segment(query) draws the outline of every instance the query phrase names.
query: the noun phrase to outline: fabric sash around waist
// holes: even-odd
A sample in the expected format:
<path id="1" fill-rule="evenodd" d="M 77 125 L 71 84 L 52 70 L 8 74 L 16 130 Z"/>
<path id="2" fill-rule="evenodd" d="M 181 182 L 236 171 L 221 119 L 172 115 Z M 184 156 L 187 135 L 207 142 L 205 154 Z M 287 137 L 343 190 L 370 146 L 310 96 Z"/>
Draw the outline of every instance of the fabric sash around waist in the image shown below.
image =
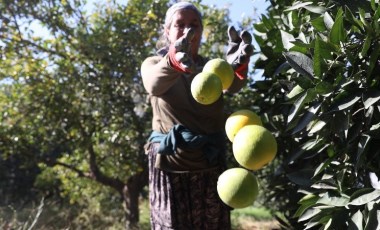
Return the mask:
<path id="1" fill-rule="evenodd" d="M 179 148 L 183 149 L 192 150 L 201 149 L 205 155 L 210 164 L 215 164 L 222 155 L 224 156 L 225 150 L 225 134 L 222 132 L 206 135 L 199 134 L 195 134 L 183 125 L 178 124 L 173 126 L 169 132 L 165 134 L 155 131 L 152 132 L 148 140 L 150 142 L 156 143 L 160 143 L 158 151 L 159 154 L 167 155 L 171 155 L 176 154 L 176 149 Z"/>

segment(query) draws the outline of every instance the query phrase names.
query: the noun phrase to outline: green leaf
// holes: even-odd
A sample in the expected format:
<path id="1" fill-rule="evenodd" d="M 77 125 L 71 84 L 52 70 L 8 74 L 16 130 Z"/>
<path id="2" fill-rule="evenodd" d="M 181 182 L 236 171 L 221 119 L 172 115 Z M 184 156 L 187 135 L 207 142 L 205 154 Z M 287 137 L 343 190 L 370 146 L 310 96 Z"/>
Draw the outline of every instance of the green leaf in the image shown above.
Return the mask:
<path id="1" fill-rule="evenodd" d="M 370 130 L 368 133 L 368 135 L 378 138 L 380 135 L 380 121 L 379 123 L 371 125 Z M 370 108 L 372 108 L 371 106 Z"/>
<path id="2" fill-rule="evenodd" d="M 303 106 L 305 104 L 309 102 L 314 99 L 315 99 L 315 93 L 313 89 L 309 89 L 305 91 L 307 92 L 302 93 L 303 95 L 298 98 L 292 106 L 289 112 L 288 118 L 287 121 L 289 123 L 295 118 L 299 111 Z"/>
<path id="3" fill-rule="evenodd" d="M 337 96 L 334 100 L 332 105 L 329 109 L 327 113 L 344 110 L 350 107 L 354 104 L 361 98 L 359 94 L 360 93 L 352 93 L 350 94 L 346 91 L 344 91 L 337 95 Z"/>
<path id="4" fill-rule="evenodd" d="M 324 14 L 326 12 L 326 8 L 321 6 L 313 6 L 308 5 L 304 6 L 304 8 L 313 13 L 320 14 Z"/>
<path id="5" fill-rule="evenodd" d="M 314 2 L 295 2 L 295 4 L 290 7 L 284 10 L 286 11 L 290 11 L 305 7 L 305 6 L 310 5 Z"/>
<path id="6" fill-rule="evenodd" d="M 295 128 L 293 129 L 292 134 L 292 135 L 300 131 L 306 127 L 310 122 L 310 121 L 314 119 L 316 114 L 318 111 L 322 103 L 320 102 L 311 107 L 305 112 Z"/>
<path id="7" fill-rule="evenodd" d="M 325 182 L 316 183 L 311 186 L 312 188 L 322 190 L 335 190 L 333 191 L 337 190 L 337 185 L 333 183 L 330 180 L 329 182 L 325 181 Z"/>
<path id="8" fill-rule="evenodd" d="M 333 25 L 330 32 L 329 37 L 331 42 L 336 45 L 340 45 L 340 42 L 344 42 L 346 38 L 346 32 L 344 28 L 343 22 L 342 9 L 340 8 L 337 14 L 337 16 Z"/>
<path id="9" fill-rule="evenodd" d="M 309 186 L 311 185 L 311 181 L 310 178 L 312 177 L 313 171 L 310 169 L 300 169 L 300 170 L 290 173 L 286 174 L 287 178 L 292 182 L 298 185 L 303 186 Z"/>
<path id="10" fill-rule="evenodd" d="M 317 36 L 315 40 L 314 52 L 313 61 L 313 67 L 315 75 L 319 78 L 322 76 L 323 72 L 323 68 L 322 66 L 324 61 L 322 55 L 322 49 L 321 45 L 320 38 Z"/>
<path id="11" fill-rule="evenodd" d="M 364 57 L 367 55 L 367 52 L 371 45 L 372 41 L 371 37 L 367 36 L 364 40 L 365 40 L 363 46 L 362 50 L 361 51 L 361 56 Z"/>
<path id="12" fill-rule="evenodd" d="M 376 7 L 378 8 L 376 9 L 373 17 L 373 22 L 376 24 L 378 24 L 378 20 L 380 16 L 380 7 Z"/>
<path id="13" fill-rule="evenodd" d="M 328 121 L 330 125 L 330 132 L 341 134 L 340 138 L 342 138 L 346 139 L 347 133 L 350 126 L 350 118 L 351 114 L 349 112 L 345 110 L 346 111 L 338 111 L 334 113 L 329 113 L 332 115 Z"/>
<path id="14" fill-rule="evenodd" d="M 281 32 L 281 36 L 283 45 L 283 47 L 287 50 L 291 49 L 294 45 L 292 42 L 296 41 L 293 35 L 286 32 L 282 30 L 279 32 Z"/>
<path id="15" fill-rule="evenodd" d="M 312 134 L 317 132 L 321 130 L 326 124 L 326 122 L 322 120 L 320 120 L 318 121 L 311 126 L 309 133 Z"/>
<path id="16" fill-rule="evenodd" d="M 309 57 L 302 53 L 293 51 L 289 51 L 291 52 L 285 52 L 284 55 L 286 59 L 292 68 L 296 70 L 299 73 L 312 79 L 313 79 L 314 74 L 313 71 L 313 61 Z"/>
<path id="17" fill-rule="evenodd" d="M 269 30 L 273 28 L 273 25 L 269 19 L 264 15 L 262 15 L 262 22 L 267 29 L 268 27 L 268 31 Z"/>
<path id="18" fill-rule="evenodd" d="M 262 33 L 266 33 L 268 31 L 264 23 L 257 23 L 253 25 L 255 30 L 258 32 Z"/>
<path id="19" fill-rule="evenodd" d="M 379 43 L 377 43 L 374 48 L 374 49 L 371 53 L 370 57 L 369 66 L 367 72 L 367 79 L 371 76 L 374 68 L 377 64 L 380 52 L 380 47 Z M 375 73 L 376 77 L 378 74 L 379 73 Z"/>
<path id="20" fill-rule="evenodd" d="M 377 102 L 380 98 L 380 91 L 378 90 L 373 89 L 363 94 L 363 98 L 364 104 L 365 109 L 367 109 L 372 105 Z"/>
<path id="21" fill-rule="evenodd" d="M 352 205 L 358 206 L 363 205 L 369 203 L 369 202 L 379 198 L 380 196 L 380 190 L 369 188 L 364 188 L 357 191 L 351 195 L 350 202 L 347 204 Z"/>
<path id="22" fill-rule="evenodd" d="M 349 223 L 349 226 L 348 226 L 350 230 L 363 230 L 363 218 L 364 220 L 362 212 L 359 209 L 354 215 L 353 214 Z"/>
<path id="23" fill-rule="evenodd" d="M 368 230 L 379 229 L 380 212 L 379 208 L 380 205 L 376 203 L 375 203 L 372 208 L 373 209 L 369 210 L 367 222 L 365 226 L 364 230 Z"/>
<path id="24" fill-rule="evenodd" d="M 326 192 L 317 202 L 317 204 L 322 204 L 330 206 L 341 207 L 343 207 L 347 205 L 349 201 L 349 198 L 344 196 L 335 196 L 330 193 L 331 192 Z"/>
<path id="25" fill-rule="evenodd" d="M 376 8 L 376 3 L 379 1 L 376 0 L 371 0 L 370 2 L 372 10 L 376 10 L 377 6 Z"/>
<path id="26" fill-rule="evenodd" d="M 318 175 L 322 172 L 329 166 L 330 166 L 331 162 L 335 159 L 332 158 L 328 158 L 328 159 L 321 163 L 316 169 L 313 176 L 314 177 Z"/>
<path id="27" fill-rule="evenodd" d="M 330 224 L 332 216 L 329 214 L 325 214 L 324 215 L 323 210 L 321 214 L 314 217 L 308 222 L 304 230 L 312 228 L 318 225 L 322 225 L 322 226 L 326 224 Z"/>
<path id="28" fill-rule="evenodd" d="M 299 217 L 304 214 L 306 210 L 307 210 L 316 204 L 316 203 L 319 199 L 319 197 L 313 194 L 309 194 L 300 199 L 302 200 L 300 200 L 298 203 L 301 204 L 297 210 L 294 214 L 293 217 Z"/>
<path id="29" fill-rule="evenodd" d="M 322 32 L 326 31 L 326 27 L 323 19 L 323 16 L 321 16 L 316 18 L 312 20 L 311 19 L 311 24 L 312 24 L 314 28 L 321 32 Z"/>
<path id="30" fill-rule="evenodd" d="M 294 79 L 295 83 L 299 85 L 304 89 L 309 89 L 315 86 L 314 85 L 314 84 L 311 78 L 307 77 L 300 76 L 302 77 L 298 77 Z"/>
<path id="31" fill-rule="evenodd" d="M 348 20 L 351 24 L 356 26 L 356 27 L 360 29 L 360 31 L 364 32 L 364 26 L 362 22 L 355 17 L 349 7 L 346 6 L 345 9 L 346 13 L 345 14 L 346 20 Z"/>
<path id="32" fill-rule="evenodd" d="M 291 99 L 303 92 L 304 90 L 301 86 L 297 85 L 295 86 L 294 86 L 290 92 L 286 95 L 287 99 Z"/>
<path id="33" fill-rule="evenodd" d="M 321 212 L 321 210 L 316 208 L 312 208 L 307 210 L 306 209 L 306 213 L 305 211 L 302 216 L 301 215 L 299 219 L 297 220 L 300 222 L 305 221 L 311 218 L 312 218 L 317 215 Z"/>
<path id="34" fill-rule="evenodd" d="M 312 48 L 313 48 L 311 44 L 306 43 L 306 41 L 296 40 L 293 42 L 292 42 L 295 46 L 299 46 L 301 48 L 307 48 L 304 50 L 308 50 L 307 51 Z M 301 53 L 303 53 L 302 51 Z"/>
<path id="35" fill-rule="evenodd" d="M 359 11 L 359 17 L 361 22 L 363 23 L 364 27 L 364 28 L 368 29 L 369 25 L 369 23 L 366 19 L 365 13 L 366 15 L 366 13 L 364 9 L 360 8 Z"/>
<path id="36" fill-rule="evenodd" d="M 334 89 L 333 85 L 328 82 L 324 81 L 322 81 L 318 83 L 315 88 L 315 92 L 318 94 L 324 95 L 329 94 L 331 94 L 332 93 Z"/>
<path id="37" fill-rule="evenodd" d="M 287 122 L 289 123 L 293 120 L 300 109 L 305 103 L 307 96 L 307 91 L 300 93 L 300 97 L 298 97 L 296 101 L 293 104 L 290 110 L 288 115 Z"/>
<path id="38" fill-rule="evenodd" d="M 309 151 L 315 153 L 314 151 L 310 151 L 311 150 L 314 148 L 320 147 L 322 142 L 322 144 L 323 144 L 321 139 L 313 139 L 309 140 L 305 143 L 300 146 L 297 150 L 296 152 L 292 153 L 292 155 L 290 157 L 289 162 L 292 162 L 296 160 L 306 152 Z"/>
<path id="39" fill-rule="evenodd" d="M 327 11 L 324 15 L 323 20 L 325 25 L 328 30 L 331 30 L 334 24 L 334 21 L 328 12 Z"/>
<path id="40" fill-rule="evenodd" d="M 362 155 L 366 152 L 369 142 L 370 144 L 371 137 L 363 133 L 358 144 L 358 148 L 356 156 L 355 168 L 357 169 L 361 166 L 363 159 Z"/>

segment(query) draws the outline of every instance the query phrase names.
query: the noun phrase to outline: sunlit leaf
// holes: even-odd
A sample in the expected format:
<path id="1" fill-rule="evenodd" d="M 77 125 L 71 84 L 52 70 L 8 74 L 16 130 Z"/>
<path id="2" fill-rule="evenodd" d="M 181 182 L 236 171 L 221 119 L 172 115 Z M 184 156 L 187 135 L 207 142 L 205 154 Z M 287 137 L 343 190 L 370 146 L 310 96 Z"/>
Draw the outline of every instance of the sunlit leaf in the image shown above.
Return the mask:
<path id="1" fill-rule="evenodd" d="M 353 220 L 350 222 L 354 225 L 351 227 L 352 229 L 356 228 L 358 230 L 363 230 L 363 218 L 364 220 L 362 212 L 359 210 L 352 216 L 351 220 Z"/>
<path id="2" fill-rule="evenodd" d="M 305 7 L 305 6 L 313 4 L 313 2 L 296 2 L 294 5 L 286 9 L 285 11 L 289 11 L 294 10 Z"/>
<path id="3" fill-rule="evenodd" d="M 322 204 L 330 206 L 343 207 L 347 205 L 349 201 L 349 197 L 343 196 L 335 196 L 331 194 L 328 192 L 326 192 L 317 202 L 317 204 Z"/>
<path id="4" fill-rule="evenodd" d="M 368 188 L 364 188 L 357 191 L 353 194 L 351 196 L 350 201 L 348 204 L 357 206 L 362 205 L 379 198 L 380 196 L 380 190 Z"/>
<path id="5" fill-rule="evenodd" d="M 301 96 L 298 98 L 297 99 L 292 106 L 289 112 L 288 119 L 288 123 L 290 123 L 296 116 L 304 104 L 308 103 L 314 99 L 315 98 L 315 94 L 314 90 L 310 89 L 309 89 L 305 91 L 307 92 L 301 93 Z"/>
<path id="6" fill-rule="evenodd" d="M 313 206 L 317 204 L 316 203 L 319 199 L 319 197 L 312 194 L 311 195 L 307 195 L 302 198 L 299 202 L 300 205 L 296 212 L 295 211 L 294 217 L 299 217 L 304 214 L 304 212 Z"/>
<path id="7" fill-rule="evenodd" d="M 329 109 L 328 112 L 332 112 L 339 111 L 346 109 L 352 106 L 353 105 L 361 98 L 359 93 L 346 94 L 348 93 L 346 92 L 342 92 L 342 93 L 338 95 L 337 100 L 334 100 L 333 103 Z"/>
<path id="8" fill-rule="evenodd" d="M 329 30 L 331 30 L 334 24 L 334 21 L 328 12 L 325 12 L 323 19 L 326 27 Z"/>
<path id="9" fill-rule="evenodd" d="M 292 134 L 294 134 L 300 131 L 306 127 L 310 122 L 311 121 L 315 118 L 316 114 L 318 111 L 322 103 L 320 102 L 321 103 L 317 103 L 308 109 L 303 115 L 300 120 L 297 124 L 297 126 L 293 129 Z"/>
<path id="10" fill-rule="evenodd" d="M 296 41 L 295 40 L 294 36 L 286 32 L 281 30 L 281 35 L 282 39 L 283 47 L 288 50 L 292 48 L 295 45 L 292 42 Z"/>
<path id="11" fill-rule="evenodd" d="M 304 6 L 304 8 L 311 12 L 318 14 L 324 14 L 326 12 L 326 8 L 321 6 L 315 6 L 308 5 Z"/>
<path id="12" fill-rule="evenodd" d="M 380 91 L 378 90 L 371 90 L 363 94 L 363 98 L 365 109 L 369 109 L 368 108 L 379 100 L 380 100 Z"/>
<path id="13" fill-rule="evenodd" d="M 301 222 L 309 219 L 315 216 L 321 212 L 321 210 L 320 209 L 312 208 L 307 210 L 305 210 L 307 211 L 303 213 L 298 220 L 299 221 Z"/>

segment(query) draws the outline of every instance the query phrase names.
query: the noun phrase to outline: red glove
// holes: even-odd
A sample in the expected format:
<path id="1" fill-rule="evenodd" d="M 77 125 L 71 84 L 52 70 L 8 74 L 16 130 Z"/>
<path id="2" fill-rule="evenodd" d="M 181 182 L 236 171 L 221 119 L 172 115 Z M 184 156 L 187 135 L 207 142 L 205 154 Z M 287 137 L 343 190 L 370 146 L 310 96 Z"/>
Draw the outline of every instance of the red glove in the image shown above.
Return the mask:
<path id="1" fill-rule="evenodd" d="M 248 62 L 244 62 L 246 63 L 239 65 L 241 66 L 237 66 L 235 70 L 234 70 L 237 77 L 242 80 L 246 78 L 247 77 L 248 67 L 249 59 Z"/>

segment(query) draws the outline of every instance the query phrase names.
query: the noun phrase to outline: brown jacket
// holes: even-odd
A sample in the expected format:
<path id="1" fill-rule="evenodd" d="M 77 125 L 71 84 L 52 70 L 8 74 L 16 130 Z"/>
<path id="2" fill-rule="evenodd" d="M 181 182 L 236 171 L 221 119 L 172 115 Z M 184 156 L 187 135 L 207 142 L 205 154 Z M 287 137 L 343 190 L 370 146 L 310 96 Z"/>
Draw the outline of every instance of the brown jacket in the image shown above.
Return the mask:
<path id="1" fill-rule="evenodd" d="M 144 86 L 149 95 L 153 112 L 152 129 L 162 133 L 168 133 L 171 128 L 177 124 L 182 124 L 196 134 L 210 134 L 218 132 L 224 132 L 224 128 L 226 116 L 223 107 L 223 97 L 221 96 L 218 101 L 210 105 L 203 105 L 194 100 L 191 94 L 190 88 L 192 80 L 197 73 L 191 74 L 185 74 L 176 70 L 169 65 L 168 55 L 162 56 L 155 56 L 149 57 L 142 63 L 141 70 L 142 78 Z M 205 156 L 201 151 L 188 151 L 184 149 L 178 149 L 176 155 L 163 155 L 159 154 L 157 158 L 156 167 L 171 171 L 178 172 L 197 171 L 215 167 L 217 165 L 210 165 Z M 198 69 L 201 70 L 205 63 L 206 59 L 201 58 L 198 62 Z M 243 83 L 240 83 L 239 90 Z"/>

